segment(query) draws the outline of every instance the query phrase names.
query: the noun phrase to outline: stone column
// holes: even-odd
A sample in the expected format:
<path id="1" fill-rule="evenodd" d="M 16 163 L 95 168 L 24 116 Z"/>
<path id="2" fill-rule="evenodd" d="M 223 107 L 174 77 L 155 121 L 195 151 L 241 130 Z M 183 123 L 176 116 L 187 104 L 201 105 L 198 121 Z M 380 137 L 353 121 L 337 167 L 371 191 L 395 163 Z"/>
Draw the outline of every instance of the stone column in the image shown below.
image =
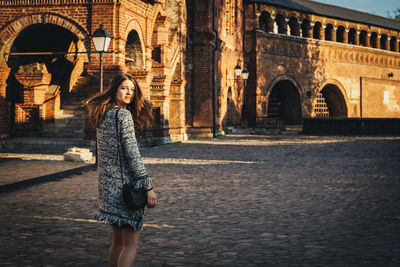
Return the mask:
<path id="1" fill-rule="evenodd" d="M 349 34 L 349 30 L 350 29 L 346 28 L 343 33 L 343 43 L 348 44 L 349 42 L 349 37 L 348 39 Z"/>
<path id="2" fill-rule="evenodd" d="M 361 32 L 360 31 L 356 31 L 355 37 L 354 42 L 355 40 L 355 45 L 360 45 L 360 34 Z"/>
<path id="3" fill-rule="evenodd" d="M 307 24 L 305 36 L 303 37 L 312 38 L 313 38 L 313 26 L 316 24 L 314 23 L 310 23 L 308 26 Z"/>
<path id="4" fill-rule="evenodd" d="M 397 39 L 395 43 L 395 50 L 396 52 L 400 52 L 400 39 Z"/>
<path id="5" fill-rule="evenodd" d="M 371 37 L 371 33 L 369 31 L 366 36 L 366 47 L 371 47 L 371 42 L 370 41 Z"/>
<path id="6" fill-rule="evenodd" d="M 301 28 L 302 22 L 303 21 L 298 20 L 298 25 L 299 35 L 298 36 L 302 37 L 303 36 L 302 31 L 302 26 Z"/>
<path id="7" fill-rule="evenodd" d="M 325 33 L 326 25 L 321 25 L 321 27 L 319 29 L 319 35 L 321 40 L 325 40 Z"/>
<path id="8" fill-rule="evenodd" d="M 381 42 L 381 36 L 382 35 L 378 34 L 376 40 L 376 48 L 379 49 L 381 48 L 381 44 L 380 46 Z"/>
<path id="9" fill-rule="evenodd" d="M 334 26 L 332 29 L 331 33 L 331 37 L 332 41 L 336 42 L 337 40 L 336 36 L 337 38 L 337 29 L 339 28 Z"/>

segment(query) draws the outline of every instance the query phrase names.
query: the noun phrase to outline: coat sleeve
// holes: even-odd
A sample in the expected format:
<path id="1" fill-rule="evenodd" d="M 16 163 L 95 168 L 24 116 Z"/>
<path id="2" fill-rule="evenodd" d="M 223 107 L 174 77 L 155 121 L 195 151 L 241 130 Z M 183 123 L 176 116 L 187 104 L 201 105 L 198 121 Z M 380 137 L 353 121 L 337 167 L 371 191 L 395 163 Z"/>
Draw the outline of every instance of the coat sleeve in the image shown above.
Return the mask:
<path id="1" fill-rule="evenodd" d="M 129 166 L 130 171 L 134 175 L 135 187 L 138 188 L 145 188 L 152 184 L 152 180 L 148 175 L 142 160 L 135 135 L 134 125 L 133 120 L 131 114 L 128 110 L 124 109 L 120 109 L 118 116 L 118 121 L 120 130 L 120 134 L 122 150 Z"/>

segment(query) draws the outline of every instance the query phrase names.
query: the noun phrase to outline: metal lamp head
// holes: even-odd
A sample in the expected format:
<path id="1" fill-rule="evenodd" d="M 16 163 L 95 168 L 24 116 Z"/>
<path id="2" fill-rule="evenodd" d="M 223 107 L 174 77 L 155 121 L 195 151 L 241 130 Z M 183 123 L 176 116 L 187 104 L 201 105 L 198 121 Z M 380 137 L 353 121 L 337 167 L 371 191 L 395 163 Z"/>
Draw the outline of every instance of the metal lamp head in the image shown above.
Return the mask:
<path id="1" fill-rule="evenodd" d="M 238 65 L 234 68 L 235 74 L 238 78 L 241 74 L 242 72 L 242 71 L 240 66 Z"/>
<path id="2" fill-rule="evenodd" d="M 245 80 L 247 80 L 249 76 L 249 73 L 247 69 L 244 69 L 241 73 L 242 78 Z"/>
<path id="3" fill-rule="evenodd" d="M 103 28 L 103 24 L 101 24 L 99 28 L 95 30 L 92 36 L 93 41 L 96 51 L 101 52 L 105 52 L 107 51 L 112 37 L 111 36 L 108 32 L 108 31 Z"/>

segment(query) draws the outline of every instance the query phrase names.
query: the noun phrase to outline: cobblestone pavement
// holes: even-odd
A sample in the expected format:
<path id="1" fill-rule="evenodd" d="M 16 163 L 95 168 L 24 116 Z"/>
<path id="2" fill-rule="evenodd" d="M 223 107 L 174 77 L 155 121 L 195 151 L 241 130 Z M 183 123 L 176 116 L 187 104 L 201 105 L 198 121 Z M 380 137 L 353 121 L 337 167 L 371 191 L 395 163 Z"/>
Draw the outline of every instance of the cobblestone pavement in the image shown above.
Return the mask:
<path id="1" fill-rule="evenodd" d="M 0 153 L 0 186 L 41 176 L 64 171 L 88 165 L 88 163 L 72 162 L 63 162 L 63 155 L 54 155 L 32 154 Z"/>
<path id="2" fill-rule="evenodd" d="M 137 266 L 400 266 L 400 138 L 378 137 L 324 137 L 232 135 L 212 140 L 194 140 L 141 150 L 145 163 L 157 189 L 159 201 L 158 207 L 147 212 L 144 230 L 141 235 Z M 0 266 L 107 266 L 107 255 L 111 238 L 110 227 L 92 220 L 97 206 L 97 180 L 95 170 L 63 180 L 42 184 L 12 193 L 1 195 Z"/>

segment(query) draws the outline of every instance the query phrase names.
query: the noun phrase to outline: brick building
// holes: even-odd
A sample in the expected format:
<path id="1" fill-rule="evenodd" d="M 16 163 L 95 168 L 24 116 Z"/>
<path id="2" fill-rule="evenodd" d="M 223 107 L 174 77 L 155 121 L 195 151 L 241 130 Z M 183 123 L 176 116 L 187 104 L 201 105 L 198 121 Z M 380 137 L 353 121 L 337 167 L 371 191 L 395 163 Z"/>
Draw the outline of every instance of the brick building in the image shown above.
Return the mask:
<path id="1" fill-rule="evenodd" d="M 115 72 L 124 71 L 134 75 L 154 107 L 155 122 L 140 134 L 145 137 L 156 137 L 168 141 L 184 140 L 189 136 L 210 136 L 222 131 L 225 127 L 247 121 L 249 126 L 265 128 L 286 125 L 300 125 L 305 117 L 375 117 L 400 118 L 400 22 L 372 15 L 304 0 L 287 1 L 263 0 L 256 1 L 228 0 L 157 0 L 0 0 L 0 135 L 4 138 L 17 136 L 70 137 L 88 138 L 88 134 L 84 112 L 79 106 L 80 101 L 99 90 L 99 55 L 95 52 L 90 36 L 102 24 L 113 37 L 108 53 L 104 54 L 105 85 Z M 250 71 L 248 82 L 233 72 L 236 66 Z"/>

